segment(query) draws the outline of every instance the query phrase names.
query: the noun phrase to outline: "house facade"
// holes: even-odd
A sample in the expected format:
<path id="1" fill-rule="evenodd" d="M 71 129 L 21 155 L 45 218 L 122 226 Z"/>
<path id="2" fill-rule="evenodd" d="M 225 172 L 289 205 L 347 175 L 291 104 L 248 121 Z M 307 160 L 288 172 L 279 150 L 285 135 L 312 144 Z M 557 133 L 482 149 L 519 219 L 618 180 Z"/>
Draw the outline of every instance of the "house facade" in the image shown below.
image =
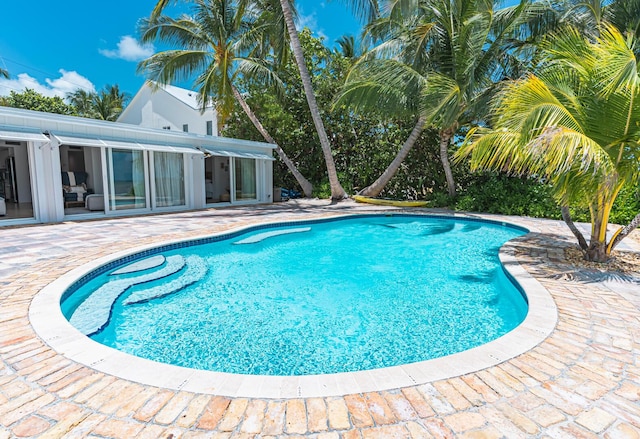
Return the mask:
<path id="1" fill-rule="evenodd" d="M 118 118 L 117 122 L 131 124 L 149 128 L 186 132 L 202 135 L 217 136 L 217 113 L 212 104 L 208 104 L 203 113 L 197 99 L 197 92 L 170 85 L 161 85 L 147 80 L 129 103 Z"/>
<path id="2" fill-rule="evenodd" d="M 0 108 L 0 225 L 57 222 L 74 219 L 186 210 L 224 205 L 268 203 L 272 201 L 272 144 L 136 126 L 132 125 L 4 107 Z"/>

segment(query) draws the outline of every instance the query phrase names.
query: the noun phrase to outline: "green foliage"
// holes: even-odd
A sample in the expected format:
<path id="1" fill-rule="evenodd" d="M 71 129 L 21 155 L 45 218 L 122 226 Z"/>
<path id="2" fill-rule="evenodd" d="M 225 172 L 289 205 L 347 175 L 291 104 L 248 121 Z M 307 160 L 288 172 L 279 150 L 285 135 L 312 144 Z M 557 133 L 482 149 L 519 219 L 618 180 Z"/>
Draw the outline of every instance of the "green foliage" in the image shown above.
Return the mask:
<path id="1" fill-rule="evenodd" d="M 452 200 L 444 191 L 434 192 L 429 198 L 433 207 L 447 207 L 460 211 L 525 216 L 553 219 L 561 219 L 560 209 L 554 198 L 551 186 L 532 178 L 520 177 L 510 177 L 503 174 L 486 172 L 468 175 L 464 185 L 458 196 Z M 640 210 L 640 190 L 629 185 L 622 189 L 613 206 L 610 219 L 611 223 L 622 225 L 628 224 Z M 581 222 L 590 222 L 589 210 L 585 208 L 570 208 L 572 219 Z"/>
<path id="2" fill-rule="evenodd" d="M 559 207 L 552 197 L 550 187 L 533 179 L 506 176 L 502 174 L 492 173 L 475 174 L 460 194 L 454 201 L 453 207 L 457 210 L 512 215 L 553 218 L 560 219 Z M 438 200 L 441 204 L 444 200 Z"/>
<path id="3" fill-rule="evenodd" d="M 613 206 L 610 218 L 610 222 L 615 224 L 626 225 L 640 212 L 640 188 L 627 185 L 620 192 Z"/>
<path id="4" fill-rule="evenodd" d="M 32 89 L 27 88 L 22 92 L 11 91 L 9 96 L 4 98 L 0 101 L 0 105 L 16 108 L 53 113 L 67 115 L 76 115 L 76 109 L 71 105 L 65 103 L 63 99 L 57 96 L 53 97 L 48 97 L 41 94 Z"/>
<path id="5" fill-rule="evenodd" d="M 128 93 L 121 92 L 118 85 L 106 85 L 103 89 L 98 92 L 89 92 L 82 89 L 78 89 L 71 93 L 67 93 L 67 98 L 71 105 L 75 107 L 78 116 L 103 120 L 114 121 L 119 117 L 130 97 Z"/>

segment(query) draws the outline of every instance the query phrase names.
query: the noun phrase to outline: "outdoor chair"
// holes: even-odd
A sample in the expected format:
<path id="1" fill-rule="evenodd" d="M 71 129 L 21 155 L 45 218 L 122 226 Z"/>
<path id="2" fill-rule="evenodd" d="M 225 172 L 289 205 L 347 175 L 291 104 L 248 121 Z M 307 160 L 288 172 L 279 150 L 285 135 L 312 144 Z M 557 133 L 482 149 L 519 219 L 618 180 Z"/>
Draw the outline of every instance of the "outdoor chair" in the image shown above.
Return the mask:
<path id="1" fill-rule="evenodd" d="M 65 206 L 75 203 L 84 205 L 84 200 L 88 194 L 93 194 L 93 190 L 87 187 L 88 173 L 81 171 L 63 171 L 61 174 L 62 178 L 63 192 Z"/>

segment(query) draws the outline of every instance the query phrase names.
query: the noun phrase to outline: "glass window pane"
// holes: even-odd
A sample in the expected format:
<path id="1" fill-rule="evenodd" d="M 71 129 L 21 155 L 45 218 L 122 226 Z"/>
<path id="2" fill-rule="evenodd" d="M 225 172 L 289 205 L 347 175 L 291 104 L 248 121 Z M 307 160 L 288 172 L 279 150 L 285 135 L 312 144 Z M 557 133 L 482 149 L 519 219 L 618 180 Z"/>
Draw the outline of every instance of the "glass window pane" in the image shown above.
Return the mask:
<path id="1" fill-rule="evenodd" d="M 236 200 L 253 200 L 257 199 L 256 182 L 256 163 L 255 159 L 239 158 L 235 158 L 235 172 L 236 194 Z"/>
<path id="2" fill-rule="evenodd" d="M 146 208 L 146 190 L 144 170 L 144 151 L 112 149 L 109 170 L 111 177 L 109 192 L 109 204 L 112 210 L 120 210 L 142 208 Z"/>
<path id="3" fill-rule="evenodd" d="M 180 206 L 185 205 L 184 168 L 184 164 L 183 155 L 179 153 L 163 152 L 154 152 L 154 169 L 155 183 L 156 207 Z"/>

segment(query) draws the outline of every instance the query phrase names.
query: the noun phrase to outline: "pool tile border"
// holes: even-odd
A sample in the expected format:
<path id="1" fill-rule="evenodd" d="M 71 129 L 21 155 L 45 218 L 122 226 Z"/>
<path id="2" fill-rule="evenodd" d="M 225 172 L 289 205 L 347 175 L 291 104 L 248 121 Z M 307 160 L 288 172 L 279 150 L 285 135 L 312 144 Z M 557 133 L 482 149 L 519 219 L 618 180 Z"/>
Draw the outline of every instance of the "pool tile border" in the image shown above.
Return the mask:
<path id="1" fill-rule="evenodd" d="M 178 240 L 158 246 L 152 244 L 108 255 L 72 270 L 48 285 L 35 295 L 29 309 L 29 319 L 36 333 L 53 349 L 67 358 L 101 372 L 138 383 L 170 389 L 231 397 L 272 398 L 326 397 L 393 389 L 418 385 L 466 374 L 497 365 L 528 351 L 548 337 L 556 327 L 558 311 L 548 290 L 518 263 L 508 241 L 500 251 L 500 258 L 506 272 L 515 279 L 524 292 L 529 303 L 529 311 L 523 323 L 512 331 L 482 346 L 441 358 L 404 365 L 365 371 L 322 375 L 283 377 L 242 375 L 198 370 L 164 364 L 133 356 L 102 345 L 88 338 L 71 326 L 62 314 L 59 304 L 63 294 L 79 282 L 93 277 L 88 271 L 106 271 L 125 261 L 133 261 L 171 249 L 183 247 L 194 242 L 201 243 L 230 239 L 250 230 L 257 230 L 277 226 L 299 225 L 334 221 L 347 217 L 369 216 L 374 213 L 344 214 L 312 220 L 265 222 L 258 225 L 243 226 L 218 234 Z M 469 221 L 490 222 L 532 231 L 532 228 L 482 215 L 455 215 L 423 214 L 435 218 L 453 218 Z M 377 215 L 416 216 L 397 212 L 385 212 Z"/>

